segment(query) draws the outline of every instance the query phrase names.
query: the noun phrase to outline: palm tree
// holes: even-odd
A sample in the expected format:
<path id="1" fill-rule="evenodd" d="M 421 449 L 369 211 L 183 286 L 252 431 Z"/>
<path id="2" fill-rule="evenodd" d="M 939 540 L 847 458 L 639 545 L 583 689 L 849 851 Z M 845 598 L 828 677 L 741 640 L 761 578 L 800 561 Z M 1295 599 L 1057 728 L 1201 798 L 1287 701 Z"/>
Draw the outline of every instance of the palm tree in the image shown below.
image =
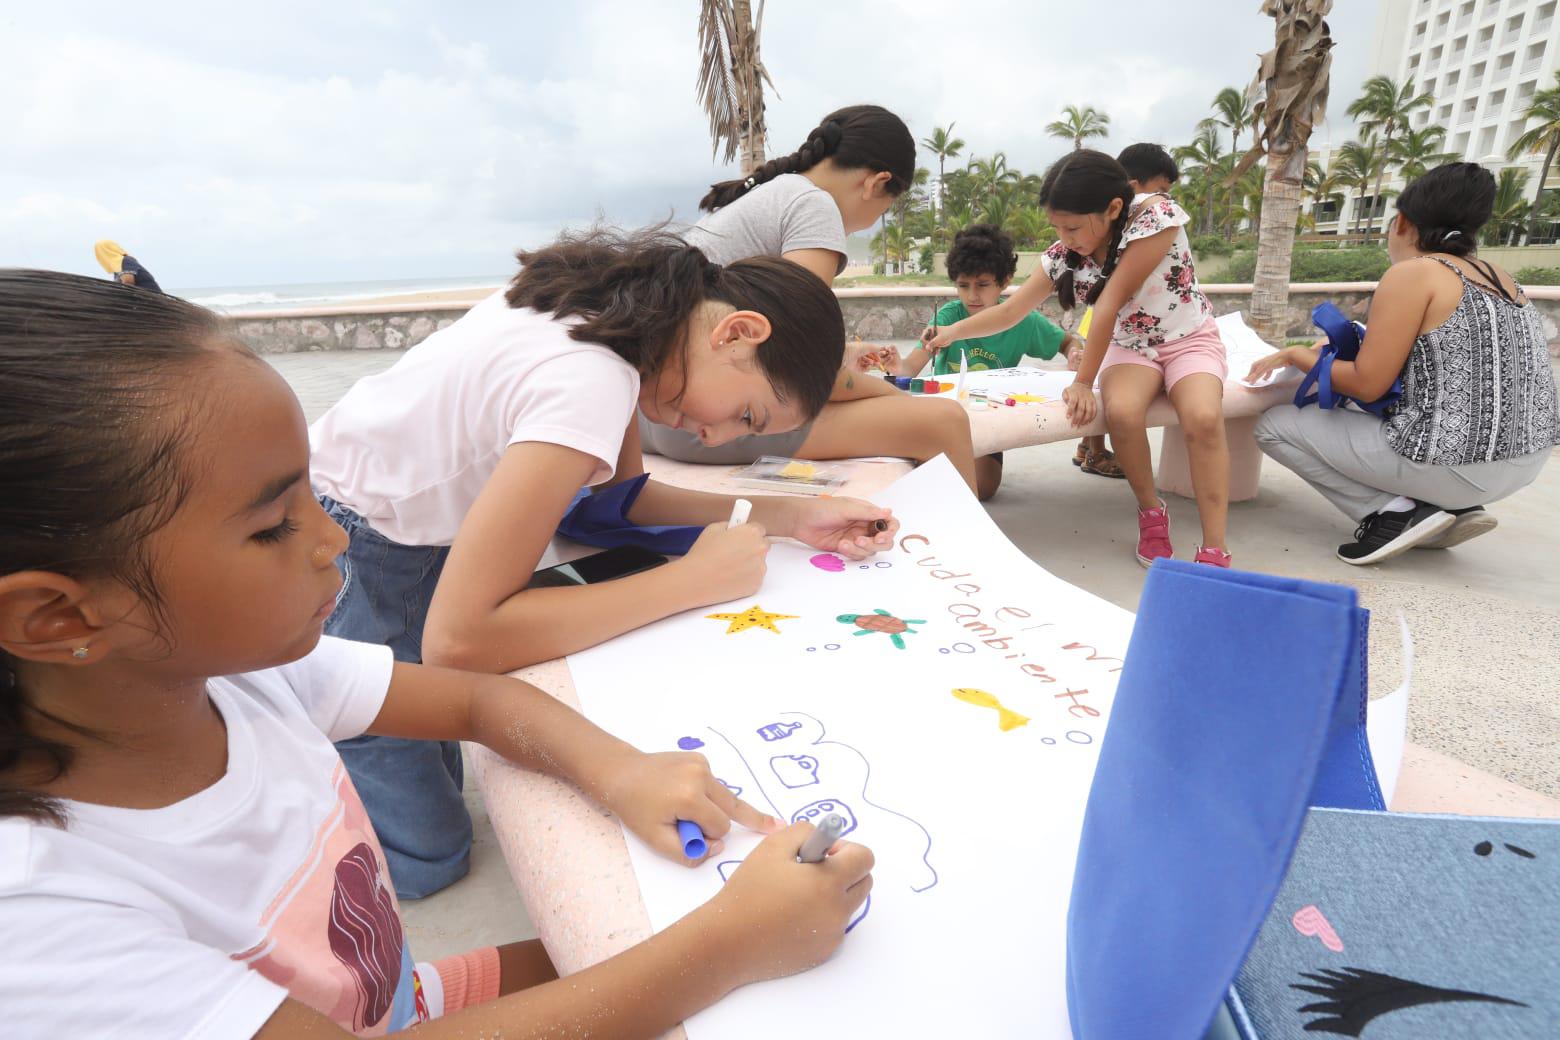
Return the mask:
<path id="1" fill-rule="evenodd" d="M 1500 171 L 1496 196 L 1491 217 L 1484 230 L 1484 244 L 1494 246 L 1510 244 L 1519 240 L 1525 229 L 1528 204 L 1525 198 L 1525 189 L 1529 174 L 1529 170 L 1519 167 L 1508 167 Z"/>
<path id="2" fill-rule="evenodd" d="M 1366 192 L 1370 190 L 1373 182 L 1379 185 L 1387 163 L 1385 152 L 1380 148 L 1374 135 L 1366 132 L 1362 141 L 1350 141 L 1340 148 L 1334 166 L 1342 182 L 1357 193 L 1354 209 L 1353 234 L 1360 234 L 1362 218 L 1368 218 L 1367 228 L 1374 227 L 1375 209 L 1381 204 L 1380 190 L 1370 201 L 1370 213 L 1366 212 Z"/>
<path id="3" fill-rule="evenodd" d="M 1331 203 L 1333 207 L 1341 209 L 1341 203 L 1346 197 L 1345 189 L 1347 184 L 1343 176 L 1344 170 L 1336 161 L 1331 169 L 1321 172 L 1319 170 L 1319 164 L 1309 163 L 1306 180 L 1302 187 L 1302 193 L 1309 195 L 1313 203 L 1311 212 L 1313 217 L 1310 224 L 1313 229 L 1316 227 L 1315 212 L 1318 205 Z M 1310 172 L 1313 166 L 1318 167 L 1318 172 L 1314 175 Z"/>
<path id="4" fill-rule="evenodd" d="M 1026 205 L 1019 208 L 1010 215 L 1009 226 L 1018 247 L 1022 249 L 1033 249 L 1044 248 L 1054 242 L 1057 236 L 1044 213 L 1038 206 Z"/>
<path id="5" fill-rule="evenodd" d="M 1254 162 L 1265 143 L 1267 156 L 1262 203 L 1263 218 L 1260 230 L 1250 313 L 1255 331 L 1270 343 L 1284 345 L 1288 321 L 1288 289 L 1301 189 L 1308 158 L 1308 142 L 1314 123 L 1324 116 L 1329 82 L 1331 35 L 1325 20 L 1333 0 L 1263 0 L 1261 11 L 1275 19 L 1275 47 L 1261 57 L 1255 92 L 1260 92 L 1252 115 L 1258 143 L 1232 171 L 1237 178 Z"/>
<path id="6" fill-rule="evenodd" d="M 1511 161 L 1524 152 L 1545 153 L 1527 227 L 1527 238 L 1530 245 L 1535 236 L 1540 218 L 1548 175 L 1560 146 L 1560 71 L 1556 71 L 1555 86 L 1535 93 L 1524 114 L 1525 121 L 1538 120 L 1538 124 L 1531 127 L 1510 146 L 1507 156 Z"/>
<path id="7" fill-rule="evenodd" d="M 1457 154 L 1441 150 L 1446 131 L 1443 127 L 1433 125 L 1418 129 L 1409 129 L 1389 146 L 1389 157 L 1398 164 L 1400 174 L 1405 182 L 1421 177 L 1430 169 L 1459 158 Z"/>
<path id="8" fill-rule="evenodd" d="M 1217 121 L 1205 118 L 1197 125 L 1197 132 L 1191 144 L 1174 149 L 1174 158 L 1181 166 L 1184 180 L 1199 198 L 1200 234 L 1211 234 L 1214 227 L 1215 193 L 1219 186 L 1217 171 L 1225 157 L 1221 153 Z"/>
<path id="9" fill-rule="evenodd" d="M 1020 176 L 1017 172 L 1009 169 L 1007 158 L 1004 152 L 999 151 L 987 159 L 972 158 L 967 167 L 976 201 L 988 199 L 999 191 L 1003 185 L 1010 183 Z"/>
<path id="10" fill-rule="evenodd" d="M 722 161 L 730 163 L 740 149 L 742 174 L 747 175 L 765 162 L 766 132 L 764 113 L 763 84 L 775 87 L 759 56 L 764 0 L 759 0 L 757 20 L 752 17 L 751 0 L 702 0 L 698 28 L 701 57 L 696 93 L 708 116 L 713 154 L 725 148 Z"/>
<path id="11" fill-rule="evenodd" d="M 1374 197 L 1378 204 L 1382 197 L 1381 187 L 1386 175 L 1396 134 L 1407 128 L 1414 112 L 1432 105 L 1435 98 L 1428 92 L 1414 94 L 1415 84 L 1407 79 L 1400 85 L 1386 75 L 1376 75 L 1365 82 L 1361 96 L 1348 106 L 1347 113 L 1359 119 L 1362 135 L 1381 134 L 1382 161 L 1377 168 Z M 1373 226 L 1367 229 L 1366 239 L 1368 245 L 1374 232 Z"/>
<path id="12" fill-rule="evenodd" d="M 946 192 L 945 163 L 947 159 L 957 157 L 965 146 L 965 141 L 952 135 L 955 122 L 950 122 L 947 127 L 936 127 L 930 136 L 921 140 L 920 144 L 935 155 L 939 164 L 938 177 L 938 214 L 940 223 L 942 211 L 946 209 Z"/>
<path id="13" fill-rule="evenodd" d="M 1249 93 L 1233 87 L 1225 87 L 1215 98 L 1212 106 L 1216 114 L 1215 122 L 1219 125 L 1228 128 L 1231 134 L 1231 153 L 1239 150 L 1239 135 L 1248 124 L 1252 124 L 1252 116 L 1251 99 Z"/>
<path id="14" fill-rule="evenodd" d="M 1110 118 L 1108 114 L 1091 106 L 1066 105 L 1063 109 L 1063 118 L 1049 123 L 1045 128 L 1048 135 L 1062 139 L 1070 139 L 1073 143 L 1074 150 L 1080 150 L 1089 138 L 1103 138 L 1108 135 Z"/>
<path id="15" fill-rule="evenodd" d="M 871 247 L 883 255 L 884 274 L 903 273 L 904 264 L 910 259 L 914 246 L 913 240 L 904 227 L 896 224 L 887 226 L 872 240 Z M 898 270 L 890 271 L 891 263 Z"/>

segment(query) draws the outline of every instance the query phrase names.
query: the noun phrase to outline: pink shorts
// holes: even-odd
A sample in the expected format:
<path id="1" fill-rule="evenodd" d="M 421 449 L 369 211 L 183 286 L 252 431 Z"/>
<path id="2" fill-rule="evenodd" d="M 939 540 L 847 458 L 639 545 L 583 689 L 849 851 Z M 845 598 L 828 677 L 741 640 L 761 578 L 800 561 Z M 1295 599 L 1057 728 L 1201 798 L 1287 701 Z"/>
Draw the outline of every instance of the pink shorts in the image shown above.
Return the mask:
<path id="1" fill-rule="evenodd" d="M 1116 365 L 1140 365 L 1157 369 L 1162 373 L 1165 389 L 1170 390 L 1182 379 L 1191 374 L 1206 373 L 1216 376 L 1222 382 L 1227 378 L 1228 370 L 1226 351 L 1215 320 L 1211 318 L 1193 333 L 1155 348 L 1158 357 L 1151 358 L 1142 352 L 1121 347 L 1113 343 L 1109 346 L 1101 368 L 1101 373 Z"/>

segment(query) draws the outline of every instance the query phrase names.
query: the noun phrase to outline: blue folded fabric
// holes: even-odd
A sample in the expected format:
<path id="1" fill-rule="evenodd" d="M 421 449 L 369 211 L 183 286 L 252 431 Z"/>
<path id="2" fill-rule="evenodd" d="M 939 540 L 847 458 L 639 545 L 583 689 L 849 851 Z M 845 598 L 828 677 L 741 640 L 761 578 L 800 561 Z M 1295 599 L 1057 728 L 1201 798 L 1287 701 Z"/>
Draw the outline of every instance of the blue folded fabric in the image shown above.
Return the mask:
<path id="1" fill-rule="evenodd" d="M 584 544 L 605 548 L 631 545 L 670 555 L 685 555 L 703 530 L 697 526 L 641 526 L 633 524 L 627 516 L 649 476 L 643 475 L 593 494 L 587 489 L 582 489 L 566 512 L 557 529 L 558 534 Z"/>
<path id="2" fill-rule="evenodd" d="M 1383 809 L 1364 730 L 1367 614 L 1351 588 L 1161 560 L 1148 576 L 1088 801 L 1069 908 L 1067 973 L 1070 1018 L 1076 1040 L 1199 1040 L 1212 1022 L 1279 889 L 1309 806 Z"/>
<path id="3" fill-rule="evenodd" d="M 1324 409 L 1332 409 L 1350 401 L 1366 411 L 1381 417 L 1402 395 L 1401 379 L 1395 380 L 1390 389 L 1377 400 L 1368 402 L 1334 392 L 1331 383 L 1331 367 L 1336 360 L 1351 362 L 1357 358 L 1365 327 L 1350 320 L 1333 304 L 1325 301 L 1313 309 L 1312 320 L 1328 336 L 1328 344 L 1322 348 L 1317 363 L 1302 380 L 1295 393 L 1294 404 L 1302 408 L 1313 403 Z"/>

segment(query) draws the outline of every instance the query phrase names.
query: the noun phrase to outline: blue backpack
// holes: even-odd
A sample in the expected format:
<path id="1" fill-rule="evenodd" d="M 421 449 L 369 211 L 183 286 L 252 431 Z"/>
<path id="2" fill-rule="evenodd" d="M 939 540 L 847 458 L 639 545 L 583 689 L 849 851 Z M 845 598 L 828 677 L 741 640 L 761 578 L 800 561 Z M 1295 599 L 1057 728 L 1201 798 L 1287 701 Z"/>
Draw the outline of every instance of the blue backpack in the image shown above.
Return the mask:
<path id="1" fill-rule="evenodd" d="M 1357 357 L 1366 326 L 1349 320 L 1332 302 L 1324 302 L 1314 307 L 1312 321 L 1327 334 L 1328 339 L 1315 366 L 1305 376 L 1295 393 L 1294 404 L 1299 408 L 1314 403 L 1324 409 L 1331 409 L 1350 401 L 1365 411 L 1382 417 L 1402 397 L 1402 381 L 1397 378 L 1386 393 L 1371 403 L 1333 392 L 1331 381 L 1331 369 L 1335 360 L 1354 361 Z"/>

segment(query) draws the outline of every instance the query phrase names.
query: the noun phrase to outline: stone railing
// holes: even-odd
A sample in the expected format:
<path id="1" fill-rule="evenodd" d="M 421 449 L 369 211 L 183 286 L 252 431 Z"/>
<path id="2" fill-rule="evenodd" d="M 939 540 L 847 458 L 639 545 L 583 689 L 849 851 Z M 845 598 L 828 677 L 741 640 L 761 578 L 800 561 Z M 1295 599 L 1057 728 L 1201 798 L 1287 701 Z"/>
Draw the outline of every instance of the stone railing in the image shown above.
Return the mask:
<path id="1" fill-rule="evenodd" d="M 405 349 L 458 319 L 472 305 L 468 303 L 425 304 L 407 303 L 232 313 L 238 334 L 260 353 L 343 350 Z M 956 294 L 951 287 L 837 289 L 849 337 L 869 340 L 917 338 L 936 309 Z M 1295 339 L 1316 334 L 1308 316 L 1315 305 L 1329 299 L 1351 316 L 1363 319 L 1375 283 L 1317 283 L 1291 286 L 1287 335 Z M 1552 356 L 1560 357 L 1560 287 L 1533 287 L 1528 293 L 1542 314 Z M 1217 314 L 1243 310 L 1249 305 L 1251 286 L 1210 284 L 1203 287 Z M 1041 307 L 1045 313 L 1066 326 L 1053 298 Z"/>

